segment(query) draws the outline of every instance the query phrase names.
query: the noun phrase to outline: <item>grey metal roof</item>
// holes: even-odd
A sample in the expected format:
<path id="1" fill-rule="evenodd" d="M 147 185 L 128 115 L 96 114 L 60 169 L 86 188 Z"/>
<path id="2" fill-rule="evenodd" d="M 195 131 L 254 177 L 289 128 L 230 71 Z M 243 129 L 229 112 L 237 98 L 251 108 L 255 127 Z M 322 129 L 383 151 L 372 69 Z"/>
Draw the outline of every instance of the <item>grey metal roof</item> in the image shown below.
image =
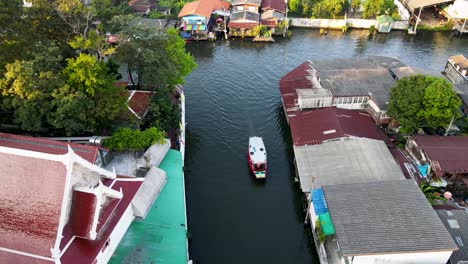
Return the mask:
<path id="1" fill-rule="evenodd" d="M 454 0 L 403 0 L 402 3 L 406 5 L 411 12 L 412 12 L 416 9 L 423 7 L 436 5 L 439 4 L 448 2 L 452 2 Z"/>
<path id="2" fill-rule="evenodd" d="M 367 59 L 352 58 L 348 59 L 340 59 L 312 61 L 312 66 L 319 74 L 323 88 L 330 89 L 334 96 L 366 96 L 372 93 L 372 97 L 381 110 L 386 110 L 389 99 L 389 89 L 397 84 L 387 68 L 400 67 L 404 65 L 398 61 L 400 60 L 390 57 L 374 56 Z"/>
<path id="3" fill-rule="evenodd" d="M 456 250 L 457 246 L 437 215 L 419 188 L 413 180 L 398 180 L 394 181 L 386 181 L 358 184 L 347 184 L 327 186 L 323 187 L 324 194 L 335 230 L 339 245 L 344 256 L 353 256 L 371 254 L 411 253 L 425 251 L 451 251 Z"/>
<path id="4" fill-rule="evenodd" d="M 452 254 L 448 263 L 452 264 L 456 264 L 460 261 L 468 261 L 468 212 L 464 210 L 435 210 L 451 235 L 454 240 L 458 245 L 459 249 Z"/>
<path id="5" fill-rule="evenodd" d="M 241 5 L 251 5 L 260 6 L 262 1 L 263 0 L 233 0 L 232 2 L 232 6 Z"/>
<path id="6" fill-rule="evenodd" d="M 231 15 L 230 21 L 235 22 L 250 22 L 248 21 L 257 22 L 259 21 L 260 14 L 252 12 L 248 11 L 238 11 L 240 12 L 236 12 Z"/>
<path id="7" fill-rule="evenodd" d="M 298 173 L 300 180 L 302 192 L 308 192 L 312 189 L 327 185 L 343 184 L 348 183 L 359 183 L 390 180 L 399 180 L 405 178 L 401 170 L 383 141 L 365 138 L 355 138 L 339 141 L 329 141 L 318 145 L 304 146 L 294 146 L 294 150 Z"/>

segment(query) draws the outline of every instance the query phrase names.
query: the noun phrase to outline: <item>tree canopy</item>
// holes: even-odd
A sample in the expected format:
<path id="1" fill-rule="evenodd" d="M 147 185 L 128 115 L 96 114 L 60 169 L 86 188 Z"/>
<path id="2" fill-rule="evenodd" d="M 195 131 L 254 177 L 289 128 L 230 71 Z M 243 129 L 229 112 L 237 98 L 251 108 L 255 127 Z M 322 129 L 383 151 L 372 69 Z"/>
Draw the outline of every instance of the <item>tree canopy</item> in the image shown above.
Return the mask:
<path id="1" fill-rule="evenodd" d="M 190 73 L 195 66 L 193 57 L 185 51 L 185 42 L 180 38 L 175 30 L 168 31 L 147 27 L 140 23 L 140 19 L 132 16 L 127 0 L 94 0 L 85 5 L 82 0 L 31 0 L 33 7 L 25 8 L 20 0 L 0 1 L 0 86 L 0 122 L 29 133 L 47 135 L 81 135 L 99 132 L 102 128 L 107 128 L 125 107 L 126 95 L 122 88 L 114 85 L 117 81 L 119 65 L 108 59 L 111 55 L 119 63 L 128 64 L 131 71 L 137 73 L 139 88 L 150 90 L 164 87 L 166 91 L 174 85 L 183 83 L 183 77 Z M 120 42 L 111 44 L 106 41 L 106 32 L 119 35 Z"/>
<path id="2" fill-rule="evenodd" d="M 441 127 L 446 127 L 450 122 L 452 118 L 456 118 L 460 117 L 459 108 L 461 105 L 461 100 L 453 89 L 452 85 L 444 79 L 430 76 L 416 75 L 399 79 L 396 86 L 390 89 L 390 100 L 388 106 L 388 112 L 389 116 L 398 122 L 404 131 L 412 131 L 422 126 L 434 128 Z"/>
<path id="3" fill-rule="evenodd" d="M 396 9 L 396 7 L 393 1 L 394 0 L 369 0 L 365 2 L 364 7 L 364 11 L 362 15 L 363 18 L 366 18 L 375 17 L 379 15 L 385 14 L 392 15 L 392 14 Z"/>

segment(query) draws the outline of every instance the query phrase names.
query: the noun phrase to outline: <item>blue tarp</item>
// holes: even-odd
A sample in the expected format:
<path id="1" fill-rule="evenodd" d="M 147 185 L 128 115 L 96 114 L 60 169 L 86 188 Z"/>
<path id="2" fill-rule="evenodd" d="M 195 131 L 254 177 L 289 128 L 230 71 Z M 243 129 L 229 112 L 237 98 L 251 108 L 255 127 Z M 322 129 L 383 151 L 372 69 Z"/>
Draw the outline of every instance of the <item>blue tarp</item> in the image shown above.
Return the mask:
<path id="1" fill-rule="evenodd" d="M 426 178 L 427 177 L 428 165 L 429 164 L 424 164 L 426 165 L 417 165 L 419 171 L 423 178 Z"/>
<path id="2" fill-rule="evenodd" d="M 315 213 L 316 215 L 320 215 L 325 213 L 329 211 L 328 210 L 322 189 L 314 189 L 312 192 L 312 201 L 314 208 Z"/>

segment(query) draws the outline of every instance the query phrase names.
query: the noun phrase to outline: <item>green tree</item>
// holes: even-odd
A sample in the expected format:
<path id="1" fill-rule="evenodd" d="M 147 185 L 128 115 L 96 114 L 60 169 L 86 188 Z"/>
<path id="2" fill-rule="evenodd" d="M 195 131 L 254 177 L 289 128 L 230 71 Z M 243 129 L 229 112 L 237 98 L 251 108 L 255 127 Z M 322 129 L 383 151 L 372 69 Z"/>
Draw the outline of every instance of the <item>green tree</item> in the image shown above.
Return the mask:
<path id="1" fill-rule="evenodd" d="M 178 106 L 173 104 L 172 101 L 173 95 L 172 97 L 171 93 L 168 88 L 160 88 L 156 90 L 151 100 L 149 110 L 145 118 L 145 127 L 156 127 L 166 132 L 172 129 L 179 127 L 180 115 L 180 110 Z"/>
<path id="2" fill-rule="evenodd" d="M 418 113 L 424 121 L 425 125 L 434 128 L 441 126 L 446 127 L 450 122 L 452 118 L 460 118 L 460 113 L 459 109 L 461 105 L 461 100 L 453 89 L 451 84 L 444 79 L 440 78 L 434 78 L 433 82 L 427 87 L 426 87 L 422 103 L 423 108 Z"/>
<path id="3" fill-rule="evenodd" d="M 312 14 L 314 17 L 329 18 L 331 17 L 334 18 L 339 15 L 343 14 L 345 2 L 345 0 L 323 0 L 321 1 L 316 3 L 312 8 Z"/>
<path id="4" fill-rule="evenodd" d="M 353 10 L 354 14 L 356 14 L 356 13 L 359 9 L 361 5 L 361 0 L 351 0 L 351 7 Z"/>
<path id="5" fill-rule="evenodd" d="M 382 14 L 386 14 L 391 15 L 396 8 L 392 0 L 368 0 L 364 5 L 364 11 L 362 17 L 365 18 L 375 17 Z"/>
<path id="6" fill-rule="evenodd" d="M 173 29 L 167 30 L 160 29 L 139 24 L 139 19 L 130 16 L 122 17 L 113 18 L 113 27 L 117 32 L 121 39 L 125 39 L 125 43 L 116 51 L 115 57 L 117 61 L 128 65 L 128 72 L 132 82 L 142 89 L 153 90 L 160 87 L 172 86 L 183 83 L 183 78 L 191 72 L 196 65 L 193 56 L 185 51 L 185 43 L 179 36 L 177 30 Z M 135 81 L 135 72 L 138 77 Z"/>
<path id="7" fill-rule="evenodd" d="M 288 1 L 289 12 L 292 14 L 297 15 L 297 16 L 302 15 L 302 2 L 299 0 L 290 0 L 292 1 Z"/>
<path id="8" fill-rule="evenodd" d="M 143 150 L 147 148 L 156 143 L 164 144 L 165 135 L 164 131 L 158 129 L 154 127 L 150 127 L 144 131 L 136 130 L 132 130 L 128 128 L 122 128 L 116 131 L 111 137 L 104 140 L 104 146 L 112 150 L 119 151 L 134 151 Z"/>
<path id="9" fill-rule="evenodd" d="M 63 71 L 63 77 L 66 83 L 53 93 L 55 111 L 51 116 L 51 123 L 55 128 L 64 130 L 67 135 L 90 133 L 107 126 L 112 119 L 113 121 L 124 108 L 126 99 L 123 95 L 123 89 L 115 86 L 115 75 L 108 74 L 110 70 L 104 62 L 100 62 L 93 56 L 86 54 L 81 54 L 75 59 L 68 59 L 68 65 Z"/>
<path id="10" fill-rule="evenodd" d="M 390 100 L 388 106 L 388 114 L 401 125 L 403 131 L 409 132 L 423 126 L 427 126 L 434 128 L 441 126 L 444 127 L 448 125 L 452 117 L 457 117 L 461 102 L 451 85 L 443 79 L 435 77 L 419 75 L 398 79 L 396 86 L 390 89 Z"/>
<path id="11" fill-rule="evenodd" d="M 17 60 L 13 63 L 7 64 L 4 76 L 0 81 L 0 93 L 3 98 L 1 108 L 5 111 L 10 113 L 11 120 L 2 120 L 5 122 L 16 124 L 23 130 L 33 132 L 39 132 L 43 131 L 48 127 L 47 122 L 50 114 L 53 110 L 52 99 L 52 92 L 62 84 L 60 77 L 61 63 L 62 59 L 60 50 L 51 43 L 44 44 L 39 42 L 37 44 L 42 46 L 41 52 L 37 52 L 32 60 Z"/>

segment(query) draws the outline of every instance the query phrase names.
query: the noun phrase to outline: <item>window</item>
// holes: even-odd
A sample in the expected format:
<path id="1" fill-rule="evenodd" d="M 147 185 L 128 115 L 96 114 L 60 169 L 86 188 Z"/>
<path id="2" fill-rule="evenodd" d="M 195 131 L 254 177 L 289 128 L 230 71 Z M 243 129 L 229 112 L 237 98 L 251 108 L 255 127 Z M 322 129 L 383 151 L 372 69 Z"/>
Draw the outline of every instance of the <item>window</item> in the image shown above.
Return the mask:
<path id="1" fill-rule="evenodd" d="M 353 103 L 358 103 L 358 97 L 353 97 Z"/>
<path id="2" fill-rule="evenodd" d="M 456 228 L 460 228 L 458 221 L 454 219 L 449 219 L 447 220 L 449 225 L 452 229 Z"/>
<path id="3" fill-rule="evenodd" d="M 462 238 L 460 236 L 456 236 L 455 238 L 457 242 L 457 243 L 460 247 L 464 247 L 464 243 Z"/>
<path id="4" fill-rule="evenodd" d="M 238 5 L 237 10 L 243 10 L 244 9 L 243 6 L 239 6 Z"/>

